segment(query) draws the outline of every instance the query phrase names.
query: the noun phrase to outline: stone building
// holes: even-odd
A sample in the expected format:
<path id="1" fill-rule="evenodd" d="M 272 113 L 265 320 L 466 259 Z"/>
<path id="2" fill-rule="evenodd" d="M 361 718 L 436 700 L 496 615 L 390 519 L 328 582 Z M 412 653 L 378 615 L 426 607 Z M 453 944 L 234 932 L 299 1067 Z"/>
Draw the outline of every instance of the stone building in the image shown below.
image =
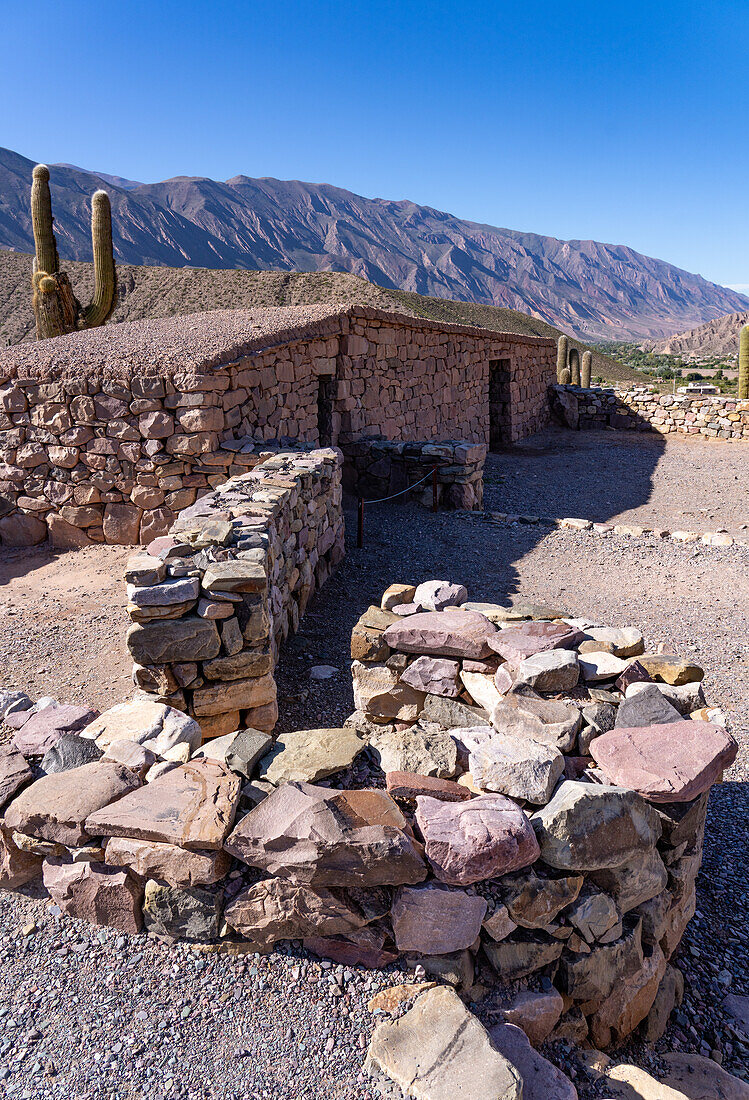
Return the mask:
<path id="1" fill-rule="evenodd" d="M 346 446 L 370 438 L 400 441 L 458 440 L 493 447 L 512 443 L 544 427 L 549 415 L 547 388 L 554 378 L 556 352 L 553 340 L 435 322 L 360 306 L 317 306 L 215 312 L 107 326 L 37 343 L 18 345 L 0 353 L 0 539 L 16 546 L 43 540 L 49 531 L 58 545 L 84 545 L 90 542 L 136 543 L 166 532 L 181 510 L 232 476 L 257 464 L 262 444 Z"/>

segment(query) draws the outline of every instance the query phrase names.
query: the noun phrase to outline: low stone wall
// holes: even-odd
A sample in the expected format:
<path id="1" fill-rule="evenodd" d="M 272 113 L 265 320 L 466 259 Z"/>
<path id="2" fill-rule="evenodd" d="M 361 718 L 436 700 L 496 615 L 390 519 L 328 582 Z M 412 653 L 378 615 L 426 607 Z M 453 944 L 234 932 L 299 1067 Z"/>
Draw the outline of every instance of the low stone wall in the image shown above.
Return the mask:
<path id="1" fill-rule="evenodd" d="M 270 732 L 277 720 L 276 687 L 273 673 L 280 643 L 297 625 L 311 596 L 344 555 L 340 451 L 325 449 L 301 454 L 280 453 L 266 459 L 250 472 L 232 479 L 182 512 L 168 535 L 151 542 L 144 553 L 134 555 L 127 564 L 128 610 L 133 624 L 126 637 L 134 663 L 133 681 L 143 692 L 199 720 L 204 737 L 217 736 L 247 726 Z"/>
<path id="2" fill-rule="evenodd" d="M 396 442 L 380 439 L 365 439 L 343 446 L 346 463 L 344 470 L 344 487 L 356 495 L 368 499 L 378 499 L 400 493 L 410 485 L 414 486 L 413 490 L 402 495 L 401 500 L 418 500 L 430 506 L 433 500 L 433 487 L 430 475 L 435 465 L 439 467 L 437 478 L 437 502 L 442 507 L 466 510 L 480 510 L 483 505 L 483 470 L 487 449 L 485 445 L 450 440 L 431 443 L 419 442 Z"/>
<path id="3" fill-rule="evenodd" d="M 0 887 L 14 889 L 40 876 L 52 900 L 69 915 L 135 933 L 214 944 L 216 950 L 265 952 L 281 941 L 302 940 L 308 952 L 351 966 L 383 967 L 399 959 L 478 1000 L 496 1020 L 521 1024 L 538 1044 L 548 1037 L 605 1046 L 624 1037 L 647 1016 L 660 990 L 658 1017 L 664 1027 L 678 983 L 666 967 L 693 912 L 709 790 L 735 758 L 736 745 L 714 711 L 707 722 L 700 682 L 704 671 L 690 660 L 648 651 L 637 629 L 614 630 L 567 618 L 561 609 L 518 601 L 511 607 L 470 603 L 462 586 L 432 581 L 420 586 L 394 585 L 361 618 L 351 635 L 356 712 L 344 728 L 293 731 L 272 739 L 256 729 L 243 729 L 203 744 L 197 720 L 143 696 L 102 713 L 44 700 L 35 706 L 22 692 L 0 692 L 0 717 L 15 733 L 0 751 Z M 220 518 L 215 514 L 194 532 L 215 549 Z M 230 568 L 255 564 L 252 558 L 233 557 Z"/>
<path id="4" fill-rule="evenodd" d="M 610 428 L 620 430 L 654 431 L 663 434 L 675 433 L 733 440 L 749 438 L 749 401 L 728 397 L 706 395 L 692 396 L 665 394 L 660 395 L 640 389 L 629 390 L 582 389 L 572 386 L 555 385 L 550 388 L 552 408 L 557 419 L 575 430 Z"/>

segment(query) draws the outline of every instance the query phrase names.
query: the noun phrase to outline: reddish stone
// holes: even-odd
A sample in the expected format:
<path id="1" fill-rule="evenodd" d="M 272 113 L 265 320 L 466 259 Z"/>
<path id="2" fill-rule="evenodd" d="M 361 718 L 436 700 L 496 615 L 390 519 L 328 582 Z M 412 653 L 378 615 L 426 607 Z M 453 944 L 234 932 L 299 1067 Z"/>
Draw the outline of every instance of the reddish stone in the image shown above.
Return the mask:
<path id="1" fill-rule="evenodd" d="M 5 745 L 0 748 L 0 807 L 4 806 L 15 793 L 32 780 L 33 774 L 23 755 L 13 745 Z"/>
<path id="2" fill-rule="evenodd" d="M 78 846 L 88 841 L 90 834 L 86 831 L 85 822 L 90 814 L 138 787 L 141 783 L 134 772 L 120 764 L 97 761 L 72 769 L 47 775 L 39 779 L 24 790 L 12 801 L 5 813 L 5 824 L 10 828 L 39 838 L 72 846 Z"/>
<path id="3" fill-rule="evenodd" d="M 417 801 L 416 820 L 424 838 L 426 855 L 436 877 L 449 885 L 467 885 L 529 866 L 540 856 L 540 849 L 529 819 L 515 803 L 499 794 L 484 794 L 463 803 L 446 803 L 430 797 L 419 797 Z"/>
<path id="4" fill-rule="evenodd" d="M 303 940 L 304 947 L 319 957 L 328 958 L 344 966 L 361 966 L 371 969 L 381 969 L 398 959 L 398 953 L 383 949 L 385 937 L 381 930 L 368 926 L 351 932 L 347 936 L 307 937 Z"/>
<path id="5" fill-rule="evenodd" d="M 461 686 L 459 679 L 459 662 L 443 658 L 420 656 L 401 674 L 400 681 L 421 692 L 455 698 L 460 694 Z"/>
<path id="6" fill-rule="evenodd" d="M 631 662 L 616 680 L 615 685 L 622 693 L 626 692 L 627 687 L 634 683 L 641 682 L 649 683 L 653 682 L 653 678 L 643 666 L 640 662 L 635 660 Z"/>
<path id="7" fill-rule="evenodd" d="M 426 795 L 447 802 L 456 802 L 468 800 L 472 796 L 470 791 L 466 788 L 453 781 L 406 771 L 392 771 L 386 773 L 386 789 L 393 798 L 409 801 L 414 801 L 417 797 Z"/>
<path id="8" fill-rule="evenodd" d="M 485 899 L 458 889 L 429 883 L 423 885 L 402 887 L 396 892 L 391 911 L 393 931 L 399 951 L 431 955 L 449 954 L 470 947 L 478 938 L 487 907 Z"/>
<path id="9" fill-rule="evenodd" d="M 393 649 L 402 652 L 423 654 L 435 656 L 481 659 L 490 655 L 489 639 L 496 634 L 496 627 L 478 612 L 449 609 L 444 611 L 413 614 L 388 626 L 384 633 L 385 642 Z"/>
<path id="10" fill-rule="evenodd" d="M 0 822 L 0 889 L 16 889 L 40 875 L 42 871 L 42 857 L 18 848 L 12 839 L 11 830 L 6 828 Z"/>
<path id="11" fill-rule="evenodd" d="M 75 733 L 81 730 L 97 717 L 99 712 L 84 706 L 51 704 L 29 717 L 20 730 L 14 735 L 13 742 L 14 747 L 25 756 L 43 755 L 54 746 L 63 733 Z"/>
<path id="12" fill-rule="evenodd" d="M 93 924 L 111 927 L 127 933 L 139 932 L 142 927 L 142 916 L 141 905 L 143 890 L 136 880 L 123 871 L 114 871 L 103 864 L 92 862 L 67 863 L 51 858 L 44 861 L 43 870 L 44 884 L 54 902 L 67 914 Z"/>
<path id="13" fill-rule="evenodd" d="M 491 648 L 509 661 L 521 661 L 538 653 L 561 648 L 573 649 L 583 640 L 583 635 L 580 631 L 565 624 L 541 621 L 531 621 L 499 631 L 489 642 Z"/>
<path id="14" fill-rule="evenodd" d="M 611 784 L 633 790 L 653 802 L 665 803 L 690 801 L 702 794 L 721 778 L 723 771 L 734 762 L 738 749 L 737 742 L 722 728 L 705 721 L 682 720 L 648 727 L 616 728 L 592 740 L 589 751 Z"/>

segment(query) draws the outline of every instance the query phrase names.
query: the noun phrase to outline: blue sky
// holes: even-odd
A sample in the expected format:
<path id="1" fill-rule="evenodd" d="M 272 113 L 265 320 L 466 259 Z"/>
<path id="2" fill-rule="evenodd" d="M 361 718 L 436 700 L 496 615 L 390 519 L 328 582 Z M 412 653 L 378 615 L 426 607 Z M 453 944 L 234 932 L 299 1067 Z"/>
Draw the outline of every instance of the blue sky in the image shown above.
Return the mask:
<path id="1" fill-rule="evenodd" d="M 561 237 L 624 243 L 725 284 L 749 284 L 749 240 L 746 40 L 749 35 L 748 0 L 628 0 L 521 0 L 511 3 L 332 0 L 211 0 L 132 0 L 116 5 L 77 0 L 4 0 L 0 143 L 37 160 L 62 161 L 149 182 L 181 174 L 223 179 L 240 174 L 329 182 L 372 197 L 408 198 L 473 220 Z"/>

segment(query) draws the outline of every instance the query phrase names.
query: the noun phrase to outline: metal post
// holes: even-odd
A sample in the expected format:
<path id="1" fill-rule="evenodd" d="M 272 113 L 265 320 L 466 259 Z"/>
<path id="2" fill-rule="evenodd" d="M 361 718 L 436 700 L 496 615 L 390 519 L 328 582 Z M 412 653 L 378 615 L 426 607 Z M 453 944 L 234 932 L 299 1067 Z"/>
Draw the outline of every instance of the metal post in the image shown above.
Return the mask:
<path id="1" fill-rule="evenodd" d="M 437 513 L 438 509 L 438 466 L 434 465 L 432 472 L 432 484 L 433 496 L 432 511 Z"/>
<path id="2" fill-rule="evenodd" d="M 357 548 L 362 548 L 363 546 L 364 510 L 364 502 L 363 498 L 359 498 L 358 505 L 358 518 L 357 541 Z"/>

